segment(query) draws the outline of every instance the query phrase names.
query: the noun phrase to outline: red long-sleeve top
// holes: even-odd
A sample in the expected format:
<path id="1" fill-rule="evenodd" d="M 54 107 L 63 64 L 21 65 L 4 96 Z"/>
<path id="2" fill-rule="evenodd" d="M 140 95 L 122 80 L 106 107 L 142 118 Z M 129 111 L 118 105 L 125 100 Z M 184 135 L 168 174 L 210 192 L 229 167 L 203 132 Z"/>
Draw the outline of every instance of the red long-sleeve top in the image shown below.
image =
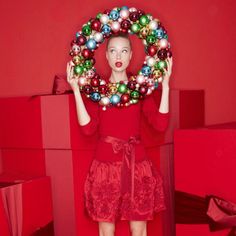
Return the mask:
<path id="1" fill-rule="evenodd" d="M 143 100 L 141 100 L 136 104 L 121 108 L 117 107 L 108 107 L 104 112 L 101 106 L 97 105 L 95 109 L 87 110 L 91 118 L 90 122 L 87 124 L 80 127 L 84 135 L 91 135 L 95 133 L 95 132 L 99 132 L 99 135 L 105 135 L 114 136 L 121 139 L 128 140 L 130 136 L 140 135 L 140 129 L 141 113 L 143 113 L 147 120 L 153 127 L 156 130 L 160 132 L 164 132 L 168 126 L 169 120 L 169 113 L 163 113 L 159 112 L 159 108 L 155 102 L 153 96 L 149 95 Z M 95 153 L 95 158 L 102 161 L 115 161 L 122 160 L 122 152 L 115 154 L 112 148 L 111 144 L 98 140 Z M 135 160 L 143 160 L 146 156 L 145 150 L 142 141 L 142 136 L 141 138 L 141 142 L 135 146 Z"/>

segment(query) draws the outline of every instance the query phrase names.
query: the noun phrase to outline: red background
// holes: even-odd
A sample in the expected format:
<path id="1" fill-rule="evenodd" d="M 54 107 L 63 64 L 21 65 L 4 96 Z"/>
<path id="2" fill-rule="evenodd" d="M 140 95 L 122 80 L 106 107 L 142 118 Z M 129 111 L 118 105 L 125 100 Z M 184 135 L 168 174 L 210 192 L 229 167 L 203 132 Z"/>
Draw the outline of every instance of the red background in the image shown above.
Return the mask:
<path id="1" fill-rule="evenodd" d="M 1 73 L 0 88 L 0 97 L 19 96 L 51 93 L 55 73 L 61 74 L 66 73 L 66 63 L 71 59 L 68 53 L 70 48 L 70 42 L 75 37 L 75 33 L 93 16 L 107 8 L 125 5 L 140 8 L 161 20 L 167 30 L 174 57 L 174 61 L 171 87 L 179 89 L 204 89 L 206 93 L 205 100 L 206 107 L 205 118 L 206 124 L 211 124 L 236 120 L 236 108 L 235 90 L 236 84 L 234 75 L 235 71 L 236 39 L 236 19 L 234 13 L 236 9 L 236 2 L 232 0 L 204 0 L 194 1 L 184 0 L 180 1 L 168 0 L 157 1 L 152 0 L 146 1 L 114 1 L 106 0 L 89 2 L 85 4 L 84 1 L 74 0 L 69 1 L 65 0 L 37 1 L 6 1 L 0 0 L 1 37 L 0 50 L 1 59 L 0 64 Z M 108 71 L 100 59 L 105 53 L 100 47 L 96 53 L 97 62 L 96 66 L 101 75 L 108 75 Z M 133 70 L 137 71 L 144 58 L 140 57 L 136 51 L 133 62 Z M 136 39 L 134 43 L 135 48 L 142 47 L 141 40 Z"/>

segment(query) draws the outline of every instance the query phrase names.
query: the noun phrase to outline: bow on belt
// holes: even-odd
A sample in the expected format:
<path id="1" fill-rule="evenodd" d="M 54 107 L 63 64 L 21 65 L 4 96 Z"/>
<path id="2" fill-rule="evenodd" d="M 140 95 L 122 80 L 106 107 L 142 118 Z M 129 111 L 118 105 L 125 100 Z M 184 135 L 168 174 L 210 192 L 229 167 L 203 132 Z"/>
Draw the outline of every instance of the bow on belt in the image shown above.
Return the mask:
<path id="1" fill-rule="evenodd" d="M 110 136 L 101 136 L 100 139 L 110 144 L 111 142 L 114 153 L 117 153 L 123 150 L 123 156 L 121 174 L 121 194 L 125 193 L 130 192 L 131 196 L 131 201 L 133 201 L 134 193 L 134 180 L 135 160 L 135 152 L 134 145 L 138 143 L 140 143 L 140 136 L 131 136 L 127 141 L 125 140 Z"/>

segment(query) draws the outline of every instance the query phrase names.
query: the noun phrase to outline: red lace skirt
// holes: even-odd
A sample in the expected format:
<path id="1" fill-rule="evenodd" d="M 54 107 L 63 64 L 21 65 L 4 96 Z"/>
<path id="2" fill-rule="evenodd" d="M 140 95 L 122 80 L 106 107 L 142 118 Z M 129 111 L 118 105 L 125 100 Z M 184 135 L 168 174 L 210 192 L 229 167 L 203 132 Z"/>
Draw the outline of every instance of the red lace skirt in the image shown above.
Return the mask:
<path id="1" fill-rule="evenodd" d="M 134 175 L 134 192 L 133 201 L 131 201 L 130 193 L 121 194 L 121 171 L 122 161 L 105 162 L 95 159 L 94 159 L 92 163 L 84 185 L 85 214 L 96 221 L 114 222 L 118 220 L 153 220 L 154 212 L 159 212 L 166 209 L 163 187 L 163 178 L 150 159 L 145 159 L 141 161 L 136 161 Z"/>

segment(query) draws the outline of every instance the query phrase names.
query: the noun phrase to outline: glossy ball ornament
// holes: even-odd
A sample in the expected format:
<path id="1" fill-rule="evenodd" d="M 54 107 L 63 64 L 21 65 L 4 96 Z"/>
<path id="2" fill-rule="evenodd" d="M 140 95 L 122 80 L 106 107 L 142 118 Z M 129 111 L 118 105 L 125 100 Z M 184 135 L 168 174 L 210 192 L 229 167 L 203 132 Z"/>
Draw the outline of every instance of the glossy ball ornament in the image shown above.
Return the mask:
<path id="1" fill-rule="evenodd" d="M 121 99 L 121 103 L 124 103 L 122 104 L 129 102 L 130 98 L 129 94 L 122 94 L 120 101 Z"/>
<path id="2" fill-rule="evenodd" d="M 133 12 L 137 12 L 137 9 L 134 7 L 132 7 L 128 9 L 130 10 L 128 11 Z"/>
<path id="3" fill-rule="evenodd" d="M 79 45 L 75 44 L 72 46 L 72 50 L 74 55 L 78 55 L 80 51 L 80 49 Z"/>
<path id="4" fill-rule="evenodd" d="M 100 18 L 100 22 L 103 24 L 107 24 L 109 20 L 109 16 L 107 14 L 103 14 Z"/>
<path id="5" fill-rule="evenodd" d="M 121 84 L 117 87 L 119 88 L 117 89 L 119 93 L 126 93 L 127 91 L 127 85 L 125 84 Z"/>
<path id="6" fill-rule="evenodd" d="M 83 48 L 82 55 L 85 59 L 91 59 L 93 56 L 93 52 L 90 50 L 85 48 L 84 50 Z"/>
<path id="7" fill-rule="evenodd" d="M 86 77 L 86 78 L 90 79 L 94 77 L 95 75 L 95 74 L 94 70 L 88 70 L 85 75 Z"/>
<path id="8" fill-rule="evenodd" d="M 97 92 L 95 91 L 91 93 L 90 96 L 91 100 L 96 102 L 100 101 L 101 97 L 101 95 Z"/>
<path id="9" fill-rule="evenodd" d="M 158 61 L 155 65 L 155 68 L 160 70 L 167 67 L 167 65 L 166 61 L 160 61 L 162 60 Z"/>
<path id="10" fill-rule="evenodd" d="M 93 65 L 91 60 L 87 60 L 85 61 L 83 66 L 85 67 L 83 68 L 90 69 L 94 66 Z"/>
<path id="11" fill-rule="evenodd" d="M 141 84 L 145 82 L 145 77 L 142 75 L 138 75 L 136 78 L 137 83 L 140 84 Z"/>
<path id="12" fill-rule="evenodd" d="M 90 35 L 92 31 L 89 25 L 84 25 L 82 29 L 82 31 L 85 36 L 89 36 Z"/>
<path id="13" fill-rule="evenodd" d="M 102 94 L 106 94 L 108 90 L 107 86 L 105 85 L 100 85 L 99 88 L 98 88 L 100 93 Z"/>
<path id="14" fill-rule="evenodd" d="M 92 21 L 90 26 L 92 30 L 99 31 L 101 27 L 101 22 L 97 19 L 96 19 Z"/>
<path id="15" fill-rule="evenodd" d="M 80 86 L 83 86 L 87 84 L 87 80 L 86 77 L 82 76 L 80 78 L 79 76 L 78 83 Z"/>
<path id="16" fill-rule="evenodd" d="M 112 10 L 109 15 L 110 19 L 115 20 L 117 20 L 119 18 L 119 14 L 118 11 L 114 10 Z"/>
<path id="17" fill-rule="evenodd" d="M 75 65 L 77 65 L 81 63 L 82 63 L 83 59 L 79 56 L 74 56 L 72 60 Z"/>
<path id="18" fill-rule="evenodd" d="M 131 25 L 130 21 L 126 20 L 123 20 L 121 23 L 121 28 L 126 30 L 130 29 Z"/>
<path id="19" fill-rule="evenodd" d="M 82 46 L 83 44 L 84 46 L 87 40 L 85 36 L 84 35 L 80 35 L 77 39 L 78 40 L 76 40 L 78 45 Z"/>
<path id="20" fill-rule="evenodd" d="M 142 15 L 139 20 L 140 25 L 145 26 L 150 22 L 149 18 L 145 15 Z"/>
<path id="21" fill-rule="evenodd" d="M 157 48 L 155 45 L 149 45 L 147 49 L 147 51 L 148 55 L 153 56 L 156 54 L 158 49 Z"/>
<path id="22" fill-rule="evenodd" d="M 104 106 L 106 106 L 110 103 L 110 99 L 107 97 L 102 97 L 100 101 L 100 104 Z"/>
<path id="23" fill-rule="evenodd" d="M 158 27 L 158 22 L 155 20 L 151 20 L 149 23 L 149 28 L 152 30 L 156 30 Z"/>
<path id="24" fill-rule="evenodd" d="M 161 60 L 165 60 L 167 57 L 167 50 L 165 49 L 160 49 L 157 54 L 158 58 Z"/>
<path id="25" fill-rule="evenodd" d="M 154 44 L 156 41 L 156 37 L 152 35 L 148 35 L 146 39 L 147 43 L 150 44 Z"/>
<path id="26" fill-rule="evenodd" d="M 119 22 L 116 21 L 111 24 L 111 28 L 114 33 L 118 32 L 120 30 L 120 26 L 121 27 Z"/>
<path id="27" fill-rule="evenodd" d="M 140 8 L 139 10 L 138 8 L 137 12 L 139 16 L 140 17 L 146 13 L 142 10 Z"/>
<path id="28" fill-rule="evenodd" d="M 140 91 L 135 90 L 130 93 L 130 97 L 134 99 L 138 99 L 140 95 L 139 92 Z"/>
<path id="29" fill-rule="evenodd" d="M 115 84 L 110 84 L 108 87 L 110 93 L 113 94 L 117 92 L 117 88 Z"/>
<path id="30" fill-rule="evenodd" d="M 86 47 L 90 50 L 94 50 L 97 46 L 96 41 L 93 39 L 89 39 L 86 44 Z"/>
<path id="31" fill-rule="evenodd" d="M 153 78 L 156 79 L 157 79 L 162 76 L 162 74 L 160 70 L 155 70 L 151 73 L 153 74 Z"/>
<path id="32" fill-rule="evenodd" d="M 84 71 L 84 67 L 79 65 L 76 65 L 74 68 L 74 73 L 77 75 L 82 75 L 82 74 Z"/>
<path id="33" fill-rule="evenodd" d="M 127 19 L 129 16 L 129 11 L 126 9 L 122 9 L 120 12 L 120 17 L 123 19 Z"/>
<path id="34" fill-rule="evenodd" d="M 149 67 L 153 67 L 156 62 L 155 58 L 151 57 L 150 56 L 147 60 L 147 64 Z"/>
<path id="35" fill-rule="evenodd" d="M 148 76 L 151 72 L 151 67 L 149 66 L 145 66 L 141 68 L 143 69 L 141 70 L 143 75 Z"/>
<path id="36" fill-rule="evenodd" d="M 120 101 L 120 96 L 116 94 L 113 94 L 110 99 L 110 102 L 114 105 L 118 104 Z"/>
<path id="37" fill-rule="evenodd" d="M 129 16 L 130 20 L 134 22 L 135 22 L 139 19 L 139 15 L 138 12 L 134 11 L 135 12 L 131 12 Z"/>
<path id="38" fill-rule="evenodd" d="M 95 36 L 93 37 L 96 42 L 99 43 L 103 42 L 104 38 L 103 39 L 103 34 L 99 32 L 97 32 L 93 35 Z"/>
<path id="39" fill-rule="evenodd" d="M 92 89 L 91 85 L 85 85 L 83 88 L 84 93 L 88 95 L 92 93 L 93 91 L 93 87 Z"/>
<path id="40" fill-rule="evenodd" d="M 161 28 L 159 29 L 153 30 L 153 33 L 158 39 L 162 39 L 164 35 L 164 33 L 162 29 Z"/>
<path id="41" fill-rule="evenodd" d="M 139 37 L 142 38 L 146 38 L 149 33 L 150 30 L 148 28 L 144 27 L 140 30 L 139 35 Z"/>
<path id="42" fill-rule="evenodd" d="M 131 25 L 131 31 L 134 33 L 138 33 L 140 31 L 141 27 L 138 23 L 135 23 Z"/>
<path id="43" fill-rule="evenodd" d="M 94 77 L 93 77 L 90 82 L 91 86 L 96 87 L 98 87 L 100 84 L 100 82 L 98 78 Z"/>
<path id="44" fill-rule="evenodd" d="M 129 81 L 127 85 L 128 88 L 132 90 L 134 90 L 136 87 L 137 82 L 135 81 Z"/>
<path id="45" fill-rule="evenodd" d="M 142 84 L 139 88 L 139 93 L 143 95 L 145 95 L 146 94 L 148 89 L 147 86 L 143 85 Z"/>
<path id="46" fill-rule="evenodd" d="M 164 39 L 159 40 L 158 44 L 160 48 L 160 49 L 167 48 L 168 44 L 168 41 L 167 40 L 163 38 Z"/>
<path id="47" fill-rule="evenodd" d="M 109 34 L 111 31 L 111 27 L 110 26 L 105 24 L 106 25 L 103 25 L 102 29 L 102 33 L 105 34 Z"/>

